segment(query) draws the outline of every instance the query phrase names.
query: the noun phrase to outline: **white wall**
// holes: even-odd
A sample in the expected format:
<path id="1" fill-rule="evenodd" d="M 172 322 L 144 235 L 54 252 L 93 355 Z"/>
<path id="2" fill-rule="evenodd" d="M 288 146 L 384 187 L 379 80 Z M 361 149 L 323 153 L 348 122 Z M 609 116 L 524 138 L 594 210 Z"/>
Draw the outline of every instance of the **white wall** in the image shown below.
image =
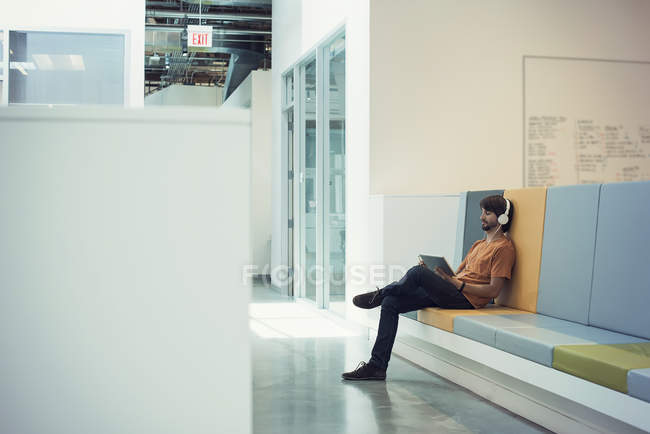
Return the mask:
<path id="1" fill-rule="evenodd" d="M 242 283 L 242 266 L 250 262 L 249 113 L 223 110 L 153 108 L 146 110 L 79 108 L 67 109 L 7 108 L 0 110 L 0 366 L 0 433 L 215 433 L 246 433 L 251 431 L 251 375 L 248 318 L 249 285 Z"/>
<path id="2" fill-rule="evenodd" d="M 251 273 L 259 275 L 270 275 L 271 258 L 272 218 L 272 170 L 271 163 L 273 158 L 272 147 L 272 74 L 270 70 L 255 70 L 249 74 L 223 104 L 222 108 L 238 107 L 250 109 L 251 127 L 251 203 L 252 264 L 256 267 Z"/>
<path id="3" fill-rule="evenodd" d="M 375 233 L 371 234 L 372 239 L 382 240 L 377 249 L 380 253 L 375 264 L 387 267 L 395 267 L 395 275 L 387 275 L 385 283 L 400 279 L 403 274 L 399 273 L 399 269 L 405 270 L 417 264 L 417 254 L 425 254 L 439 256 L 444 256 L 451 265 L 455 254 L 456 232 L 458 217 L 459 195 L 417 196 L 394 196 L 372 195 L 370 201 L 380 201 L 381 224 L 375 226 Z M 391 271 L 386 267 L 386 273 Z"/>
<path id="4" fill-rule="evenodd" d="M 271 163 L 272 159 L 272 74 L 270 70 L 266 71 L 251 71 L 251 202 L 251 218 L 252 254 L 253 262 L 258 268 L 257 274 L 270 274 L 272 225 L 272 191 L 271 187 L 272 173 Z"/>
<path id="5" fill-rule="evenodd" d="M 600 0 L 546 1 L 495 0 L 488 2 L 480 0 L 413 0 L 396 5 L 394 1 L 374 0 L 371 7 L 370 76 L 370 167 L 371 192 L 378 194 L 418 194 L 455 193 L 470 189 L 514 188 L 523 186 L 523 85 L 522 56 L 528 55 L 650 61 L 650 2 L 643 0 L 608 1 Z"/>
<path id="6" fill-rule="evenodd" d="M 346 151 L 346 167 L 348 167 L 346 183 L 346 262 L 348 266 L 369 264 L 368 227 L 368 204 L 369 184 L 368 171 L 369 127 L 368 123 L 369 103 L 369 0 L 348 1 L 340 0 L 324 2 L 316 0 L 273 0 L 273 204 L 273 231 L 272 266 L 286 264 L 287 259 L 287 175 L 287 153 L 281 142 L 281 77 L 283 72 L 302 55 L 316 45 L 319 41 L 344 24 L 346 31 Z M 349 299 L 364 288 L 354 288 L 348 284 L 345 297 Z"/>
<path id="7" fill-rule="evenodd" d="M 371 266 L 368 273 L 368 288 L 382 287 L 391 282 L 399 280 L 409 268 L 417 264 L 417 255 L 422 254 L 444 256 L 454 269 L 459 265 L 454 263 L 456 244 L 456 235 L 460 195 L 431 195 L 411 196 L 389 195 L 370 195 L 369 202 L 371 216 L 369 228 L 369 241 Z M 381 310 L 376 309 L 355 314 L 356 320 L 369 326 L 376 329 Z M 430 327 L 419 323 L 416 327 Z M 353 312 L 360 309 L 352 308 Z"/>
<path id="8" fill-rule="evenodd" d="M 197 86 L 191 85 L 173 84 L 163 89 L 146 96 L 144 100 L 145 106 L 158 105 L 197 106 L 217 107 L 221 105 L 223 88 L 215 86 Z"/>
<path id="9" fill-rule="evenodd" d="M 0 18 L 0 28 L 32 30 L 63 31 L 77 31 L 95 33 L 110 31 L 126 31 L 125 67 L 126 73 L 126 85 L 125 100 L 126 106 L 135 107 L 142 106 L 144 98 L 144 30 L 145 0 L 90 1 L 78 0 L 47 1 L 43 0 L 36 0 L 27 2 L 3 2 Z"/>

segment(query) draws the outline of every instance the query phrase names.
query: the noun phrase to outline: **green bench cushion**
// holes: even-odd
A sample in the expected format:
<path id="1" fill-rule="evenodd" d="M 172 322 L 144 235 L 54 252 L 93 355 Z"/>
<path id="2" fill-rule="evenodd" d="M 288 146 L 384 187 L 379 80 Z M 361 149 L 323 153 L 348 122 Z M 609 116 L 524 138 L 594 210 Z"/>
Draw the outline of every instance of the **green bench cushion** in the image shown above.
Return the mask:
<path id="1" fill-rule="evenodd" d="M 624 393 L 628 392 L 627 380 L 628 370 L 650 368 L 650 343 L 636 343 L 634 344 L 585 345 L 559 345 L 554 348 L 553 361 L 554 368 L 587 380 Z"/>

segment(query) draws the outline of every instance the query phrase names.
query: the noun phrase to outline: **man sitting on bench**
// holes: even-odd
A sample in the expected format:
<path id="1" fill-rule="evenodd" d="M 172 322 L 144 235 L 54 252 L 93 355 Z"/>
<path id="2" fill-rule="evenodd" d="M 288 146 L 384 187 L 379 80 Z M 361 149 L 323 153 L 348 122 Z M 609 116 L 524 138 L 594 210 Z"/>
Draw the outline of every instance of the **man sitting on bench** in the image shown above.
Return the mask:
<path id="1" fill-rule="evenodd" d="M 507 233 L 510 227 L 514 210 L 510 201 L 499 195 L 484 197 L 479 204 L 482 210 L 480 219 L 487 238 L 475 242 L 456 272 L 456 276 L 450 276 L 441 269 L 430 270 L 422 263 L 409 269 L 400 282 L 394 282 L 381 289 L 353 297 L 353 303 L 359 308 L 370 309 L 382 305 L 377 336 L 369 363 L 361 362 L 355 371 L 343 373 L 342 378 L 348 380 L 385 380 L 387 368 L 397 331 L 399 314 L 429 307 L 438 307 L 448 309 L 475 309 L 482 308 L 498 295 L 506 280 L 510 278 L 515 259 L 515 248 Z"/>

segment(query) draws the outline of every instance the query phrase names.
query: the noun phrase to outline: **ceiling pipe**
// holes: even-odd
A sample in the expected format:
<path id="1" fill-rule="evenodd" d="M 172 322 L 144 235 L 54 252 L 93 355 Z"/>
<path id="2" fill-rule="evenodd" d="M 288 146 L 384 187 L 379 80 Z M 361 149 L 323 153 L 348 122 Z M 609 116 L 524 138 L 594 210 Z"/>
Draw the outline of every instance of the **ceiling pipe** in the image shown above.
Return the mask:
<path id="1" fill-rule="evenodd" d="M 188 60 L 194 61 L 198 60 L 201 61 L 205 61 L 222 62 L 227 63 L 228 59 L 221 58 L 215 57 L 201 57 L 195 56 Z M 183 63 L 187 63 L 188 58 L 186 57 L 182 57 L 179 59 L 171 59 L 175 61 L 178 60 L 178 61 Z"/>
<path id="2" fill-rule="evenodd" d="M 211 6 L 234 7 L 251 7 L 269 9 L 273 6 L 270 0 L 202 0 L 202 5 Z M 199 0 L 191 1 L 185 0 L 180 2 L 176 1 L 162 1 L 146 0 L 146 7 L 182 7 L 183 4 L 190 5 L 199 5 Z"/>
<path id="3" fill-rule="evenodd" d="M 247 7 L 272 8 L 272 0 L 183 0 L 183 3 L 199 5 L 201 3 L 204 5 L 218 6 L 241 7 Z"/>
<path id="4" fill-rule="evenodd" d="M 180 3 L 173 1 L 146 1 L 146 7 L 179 7 Z"/>
<path id="5" fill-rule="evenodd" d="M 202 13 L 200 15 L 201 19 L 208 20 L 237 21 L 270 21 L 272 20 L 271 16 L 255 15 L 227 14 L 220 14 Z M 178 19 L 186 18 L 199 19 L 199 13 L 191 13 L 171 11 L 153 10 L 146 10 L 146 18 L 180 18 Z"/>
<path id="6" fill-rule="evenodd" d="M 270 41 L 255 39 L 232 39 L 213 37 L 213 42 L 224 43 L 224 42 L 245 43 L 257 43 L 255 44 L 264 43 L 269 43 Z M 153 51 L 160 52 L 165 52 L 178 51 L 178 49 L 172 49 L 156 48 L 154 49 L 145 49 L 145 53 Z"/>
<path id="7" fill-rule="evenodd" d="M 273 33 L 271 31 L 261 30 L 230 30 L 218 28 L 214 28 L 213 31 L 213 36 L 226 35 L 270 35 Z M 148 23 L 145 27 L 146 30 L 160 31 L 165 32 L 181 32 L 187 29 L 183 26 L 171 26 L 149 25 Z"/>
<path id="8" fill-rule="evenodd" d="M 196 65 L 192 67 L 192 70 L 195 70 L 203 72 L 224 72 L 229 68 L 226 66 L 216 66 L 212 67 L 210 66 Z M 149 66 L 145 69 L 150 72 L 157 71 L 170 71 L 164 67 L 158 66 L 152 67 L 154 66 Z"/>

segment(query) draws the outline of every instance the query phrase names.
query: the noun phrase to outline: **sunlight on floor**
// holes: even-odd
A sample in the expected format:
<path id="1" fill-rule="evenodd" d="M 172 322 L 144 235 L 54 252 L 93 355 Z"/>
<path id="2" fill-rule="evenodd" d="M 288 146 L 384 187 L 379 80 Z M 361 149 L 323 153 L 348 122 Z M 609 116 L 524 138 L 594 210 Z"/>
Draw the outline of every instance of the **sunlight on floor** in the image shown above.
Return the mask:
<path id="1" fill-rule="evenodd" d="M 251 303 L 249 307 L 250 325 L 251 331 L 261 338 L 303 338 L 326 337 L 344 337 L 361 336 L 362 332 L 345 328 L 321 314 L 313 308 L 299 303 Z"/>
<path id="2" fill-rule="evenodd" d="M 312 308 L 301 303 L 289 302 L 285 303 L 249 303 L 249 316 L 252 318 L 295 318 L 318 317 L 317 313 Z"/>

